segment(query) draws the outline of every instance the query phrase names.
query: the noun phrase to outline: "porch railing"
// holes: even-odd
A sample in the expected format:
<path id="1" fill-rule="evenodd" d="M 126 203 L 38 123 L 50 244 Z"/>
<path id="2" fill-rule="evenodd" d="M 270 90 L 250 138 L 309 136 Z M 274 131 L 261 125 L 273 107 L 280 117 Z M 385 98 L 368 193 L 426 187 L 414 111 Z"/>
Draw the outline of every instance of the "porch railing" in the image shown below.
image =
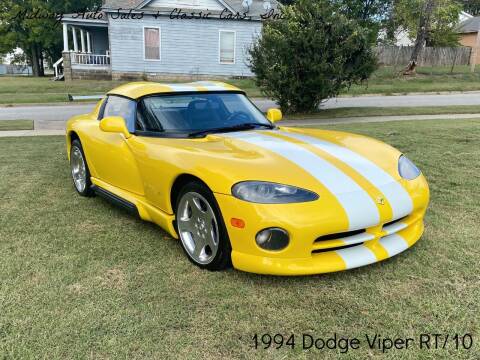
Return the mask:
<path id="1" fill-rule="evenodd" d="M 53 64 L 54 70 L 55 75 L 54 80 L 59 80 L 63 79 L 63 74 L 64 76 L 63 69 L 63 57 Z"/>
<path id="2" fill-rule="evenodd" d="M 109 54 L 105 55 L 91 54 L 85 53 L 72 53 L 71 59 L 72 63 L 72 64 L 81 65 L 104 66 L 109 66 L 110 64 L 110 56 Z"/>

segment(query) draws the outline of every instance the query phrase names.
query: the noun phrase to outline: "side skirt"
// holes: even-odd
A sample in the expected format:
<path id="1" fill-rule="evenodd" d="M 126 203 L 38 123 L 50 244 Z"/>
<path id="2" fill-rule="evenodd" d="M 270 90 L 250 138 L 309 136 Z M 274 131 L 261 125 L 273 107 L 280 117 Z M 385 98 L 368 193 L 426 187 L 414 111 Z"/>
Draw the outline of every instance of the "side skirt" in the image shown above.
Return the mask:
<path id="1" fill-rule="evenodd" d="M 178 235 L 174 225 L 175 215 L 166 213 L 152 205 L 147 201 L 145 197 L 120 189 L 94 177 L 91 177 L 92 185 L 93 190 L 100 196 L 113 203 L 140 217 L 143 220 L 155 223 L 171 235 L 173 238 L 178 239 Z"/>
<path id="2" fill-rule="evenodd" d="M 96 194 L 105 199 L 114 205 L 118 206 L 135 215 L 136 216 L 140 217 L 139 212 L 136 206 L 132 203 L 106 190 L 96 185 L 92 185 L 91 187 Z"/>

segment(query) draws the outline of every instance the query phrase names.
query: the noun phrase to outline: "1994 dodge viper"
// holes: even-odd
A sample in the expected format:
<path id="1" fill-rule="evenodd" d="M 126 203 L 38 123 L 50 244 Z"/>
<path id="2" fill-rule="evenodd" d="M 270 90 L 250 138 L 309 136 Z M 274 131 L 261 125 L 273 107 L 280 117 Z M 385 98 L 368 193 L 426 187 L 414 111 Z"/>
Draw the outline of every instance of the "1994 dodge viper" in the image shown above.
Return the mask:
<path id="1" fill-rule="evenodd" d="M 418 168 L 403 154 L 385 143 L 363 136 L 335 131 L 281 127 L 274 125 L 283 116 L 278 109 L 270 109 L 266 116 L 252 104 L 243 91 L 228 84 L 204 81 L 185 84 L 164 84 L 145 82 L 130 83 L 111 90 L 90 114 L 77 116 L 69 120 L 67 126 L 67 148 L 74 185 L 79 194 L 85 196 L 100 195 L 136 213 L 142 219 L 156 223 L 173 237 L 179 239 L 186 254 L 193 263 L 204 269 L 219 270 L 229 267 L 262 274 L 293 275 L 319 274 L 354 268 L 384 260 L 405 250 L 418 241 L 424 230 L 424 217 L 429 201 L 429 189 L 426 180 Z"/>

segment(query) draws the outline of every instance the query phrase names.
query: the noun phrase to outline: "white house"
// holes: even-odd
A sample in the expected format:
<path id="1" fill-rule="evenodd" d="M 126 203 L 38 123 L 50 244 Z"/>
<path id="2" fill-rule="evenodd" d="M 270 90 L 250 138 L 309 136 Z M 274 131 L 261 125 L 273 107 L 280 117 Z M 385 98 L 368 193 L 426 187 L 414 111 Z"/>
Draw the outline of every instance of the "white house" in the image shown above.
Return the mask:
<path id="1" fill-rule="evenodd" d="M 263 21 L 280 17 L 279 6 L 276 0 L 107 0 L 99 11 L 82 14 L 69 14 L 63 18 L 64 57 L 56 64 L 58 70 L 63 60 L 65 80 L 88 78 L 128 79 L 172 77 L 209 77 L 234 76 L 243 77 L 252 75 L 248 65 L 247 50 L 261 31 Z"/>

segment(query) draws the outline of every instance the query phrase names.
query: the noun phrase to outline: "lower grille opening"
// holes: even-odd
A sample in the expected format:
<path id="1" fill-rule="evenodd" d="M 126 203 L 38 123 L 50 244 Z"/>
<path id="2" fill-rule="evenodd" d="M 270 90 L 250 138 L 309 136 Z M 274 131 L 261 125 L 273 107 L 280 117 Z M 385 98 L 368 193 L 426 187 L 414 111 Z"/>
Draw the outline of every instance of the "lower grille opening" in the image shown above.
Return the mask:
<path id="1" fill-rule="evenodd" d="M 351 231 L 347 232 L 337 233 L 325 235 L 320 237 L 315 240 L 315 243 L 328 240 L 333 240 L 347 237 L 352 236 L 366 232 L 365 231 L 365 229 L 361 229 L 359 230 Z"/>
<path id="2" fill-rule="evenodd" d="M 400 222 L 409 216 L 406 216 L 399 219 L 395 220 L 394 220 L 390 222 L 383 224 L 383 228 L 384 227 L 394 224 L 398 222 Z"/>
<path id="3" fill-rule="evenodd" d="M 355 243 L 357 244 L 353 244 L 341 246 L 330 248 L 314 250 L 313 249 L 312 254 L 316 254 L 321 253 L 333 251 L 344 249 L 356 246 L 362 245 L 364 243 Z"/>

